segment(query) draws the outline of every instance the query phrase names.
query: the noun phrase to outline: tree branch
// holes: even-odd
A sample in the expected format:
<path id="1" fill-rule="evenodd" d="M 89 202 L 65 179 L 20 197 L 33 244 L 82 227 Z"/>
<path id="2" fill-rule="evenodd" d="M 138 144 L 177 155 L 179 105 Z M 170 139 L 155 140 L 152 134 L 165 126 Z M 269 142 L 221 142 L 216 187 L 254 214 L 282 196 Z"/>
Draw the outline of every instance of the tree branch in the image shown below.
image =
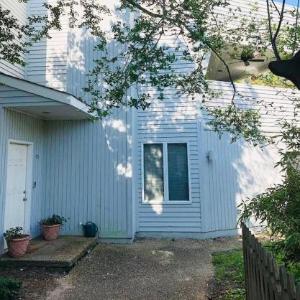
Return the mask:
<path id="1" fill-rule="evenodd" d="M 183 22 L 179 19 L 174 20 L 166 15 L 166 14 L 162 15 L 158 13 L 153 12 L 147 9 L 138 3 L 134 0 L 121 0 L 124 2 L 131 5 L 131 6 L 135 7 L 144 13 L 152 17 L 157 18 L 163 18 L 173 24 L 176 25 L 181 28 L 182 27 L 189 32 L 189 33 L 192 37 L 194 35 L 194 31 L 189 28 L 185 22 Z M 200 42 L 202 42 L 214 53 L 223 64 L 225 67 L 229 77 L 229 79 L 233 89 L 234 94 L 233 92 L 232 104 L 234 105 L 234 100 L 237 93 L 236 85 L 235 84 L 233 80 L 231 72 L 229 67 L 225 60 L 222 57 L 209 43 L 204 40 Z"/>
<path id="2" fill-rule="evenodd" d="M 277 28 L 274 34 L 273 33 L 272 24 L 272 20 L 270 8 L 270 0 L 266 0 L 267 4 L 267 8 L 268 20 L 269 28 L 270 40 L 274 54 L 277 60 L 281 62 L 281 58 L 277 47 L 277 39 L 279 35 L 282 25 L 284 18 L 284 13 L 286 2 L 286 0 L 283 0 L 281 10 L 279 13 L 279 20 Z M 279 12 L 278 8 L 277 9 Z"/>
<path id="3" fill-rule="evenodd" d="M 274 44 L 276 44 L 276 41 L 278 36 L 283 22 L 284 17 L 284 13 L 286 1 L 287 0 L 283 0 L 282 8 L 281 10 L 280 17 L 277 29 L 274 35 L 273 40 Z"/>
<path id="4" fill-rule="evenodd" d="M 271 1 L 277 12 L 280 17 L 280 12 L 277 5 L 274 0 L 271 0 Z"/>

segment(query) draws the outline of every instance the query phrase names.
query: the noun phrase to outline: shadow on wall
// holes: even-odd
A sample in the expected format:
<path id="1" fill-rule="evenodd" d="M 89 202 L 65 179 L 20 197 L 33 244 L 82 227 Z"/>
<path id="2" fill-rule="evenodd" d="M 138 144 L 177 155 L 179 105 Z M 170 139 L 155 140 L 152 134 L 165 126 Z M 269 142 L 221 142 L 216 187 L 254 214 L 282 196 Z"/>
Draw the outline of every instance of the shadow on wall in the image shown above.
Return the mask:
<path id="1" fill-rule="evenodd" d="M 279 168 L 275 168 L 275 164 L 279 161 L 278 145 L 271 145 L 263 148 L 254 146 L 242 140 L 232 143 L 228 134 L 224 134 L 220 140 L 218 135 L 205 127 L 202 131 L 202 136 L 201 140 L 206 153 L 212 153 L 213 158 L 211 163 L 204 163 L 205 170 L 203 178 L 204 202 L 205 202 L 203 214 L 205 216 L 206 224 L 211 224 L 204 230 L 211 231 L 222 229 L 228 229 L 236 227 L 240 212 L 237 208 L 241 201 L 253 197 L 271 187 L 281 182 L 282 178 Z M 237 100 L 238 106 L 246 108 L 259 109 L 261 114 L 262 128 L 266 135 L 274 134 L 279 129 L 276 124 L 276 120 L 281 118 L 282 114 L 279 106 L 282 105 L 281 101 L 281 97 L 276 90 L 263 87 L 239 85 L 238 90 L 244 96 Z M 216 99 L 212 100 L 212 106 L 229 104 L 232 98 L 232 94 L 230 84 L 220 83 L 219 89 L 225 92 Z M 260 225 L 253 218 L 249 222 L 250 227 Z M 274 101 L 267 114 L 265 105 Z"/>
<path id="2" fill-rule="evenodd" d="M 78 234 L 82 232 L 80 222 L 94 221 L 100 228 L 102 237 L 115 238 L 132 238 L 131 191 L 132 167 L 131 146 L 132 142 L 131 127 L 131 109 L 116 109 L 111 116 L 99 121 L 46 121 L 46 130 L 44 175 L 45 181 L 45 198 L 42 215 L 47 216 L 54 212 L 64 216 L 69 220 L 63 228 L 63 233 Z M 67 66 L 66 76 L 59 72 L 53 72 L 48 78 L 52 77 L 55 83 L 61 82 L 60 86 L 65 86 L 67 91 L 78 97 L 83 97 L 88 100 L 82 89 L 86 84 L 87 78 L 86 74 L 92 67 L 95 56 L 93 49 L 97 42 L 84 29 L 77 31 L 69 31 L 68 36 L 68 57 L 67 62 L 64 54 L 60 55 L 58 48 L 53 60 Z"/>
<path id="3" fill-rule="evenodd" d="M 150 230 L 153 223 L 165 227 L 171 227 L 177 231 L 211 232 L 236 228 L 238 216 L 237 206 L 240 201 L 263 191 L 272 184 L 280 181 L 280 174 L 274 167 L 274 162 L 278 160 L 276 150 L 271 147 L 262 149 L 252 147 L 241 141 L 231 144 L 230 139 L 226 134 L 220 139 L 217 134 L 205 127 L 205 118 L 199 111 L 199 100 L 188 97 L 179 97 L 175 91 L 167 90 L 165 101 L 159 101 L 157 91 L 151 90 L 155 102 L 148 111 L 137 111 L 137 134 L 138 142 L 137 149 L 133 149 L 133 155 L 137 157 L 138 167 L 136 181 L 139 210 L 144 212 L 137 222 L 140 230 Z M 89 220 L 96 222 L 107 236 L 123 236 L 128 233 L 130 225 L 130 214 L 132 167 L 132 157 L 131 111 L 120 109 L 114 112 L 112 116 L 96 123 L 86 122 L 47 122 L 47 159 L 45 167 L 47 178 L 55 178 L 46 182 L 46 198 L 44 212 L 45 216 L 53 211 L 64 215 L 69 219 L 64 232 L 76 233 L 80 231 L 79 223 Z M 190 178 L 192 203 L 172 207 L 163 203 L 142 204 L 141 144 L 145 142 L 162 141 L 172 142 L 182 140 L 189 142 Z M 55 81 L 61 81 L 68 91 L 76 96 L 89 99 L 82 89 L 86 84 L 88 72 L 97 56 L 93 49 L 97 41 L 85 31 L 69 31 L 68 38 L 68 60 L 66 77 L 59 73 L 54 73 Z M 216 100 L 217 105 L 226 104 L 230 96 L 227 91 Z M 254 88 L 250 89 L 250 99 L 260 97 Z M 55 61 L 65 63 L 65 56 L 57 54 Z M 177 67 L 180 72 L 193 66 Z M 117 46 L 111 43 L 110 47 L 112 51 L 117 51 Z M 252 108 L 251 100 L 242 104 Z"/>
<path id="4" fill-rule="evenodd" d="M 203 131 L 203 139 L 206 143 L 204 148 L 212 157 L 210 162 L 205 162 L 204 165 L 203 188 L 205 205 L 203 214 L 208 225 L 204 225 L 206 231 L 211 231 L 228 229 L 232 229 L 236 227 L 240 212 L 237 206 L 243 201 L 265 191 L 268 188 L 281 181 L 281 176 L 279 170 L 273 167 L 278 160 L 278 152 L 276 148 L 272 146 L 261 148 L 252 146 L 245 142 L 240 140 L 231 145 L 230 138 L 225 134 L 220 140 L 216 133 L 209 131 Z M 250 220 L 251 227 L 259 224 L 253 220 Z"/>
<path id="5" fill-rule="evenodd" d="M 191 193 L 192 203 L 172 206 L 163 202 L 142 203 L 142 162 L 139 162 L 138 179 L 137 178 L 138 189 L 139 209 L 141 213 L 139 219 L 139 231 L 155 231 L 158 225 L 166 231 L 171 229 L 180 232 L 194 231 L 209 232 L 225 231 L 236 229 L 239 216 L 238 205 L 244 200 L 263 192 L 268 188 L 281 181 L 281 175 L 278 169 L 273 167 L 279 159 L 277 146 L 270 146 L 262 148 L 253 146 L 241 140 L 231 144 L 231 139 L 227 133 L 221 137 L 206 126 L 207 117 L 199 111 L 200 100 L 186 97 L 180 97 L 173 91 L 169 91 L 164 101 L 157 100 L 147 112 L 137 112 L 138 146 L 137 154 L 140 158 L 141 143 L 165 141 L 170 142 L 186 141 L 190 144 L 189 151 Z M 257 93 L 257 87 L 248 87 L 245 92 L 246 97 L 242 99 L 240 104 L 248 108 L 257 107 L 257 102 L 262 96 L 262 92 Z M 218 99 L 212 99 L 212 105 L 222 106 L 232 99 L 232 94 L 226 92 L 218 97 Z M 263 129 L 270 129 L 270 116 L 262 115 Z M 273 97 L 279 97 L 274 90 L 268 89 L 269 95 L 273 92 Z M 157 99 L 156 92 L 152 91 L 154 99 Z M 252 219 L 251 225 L 258 225 Z"/>

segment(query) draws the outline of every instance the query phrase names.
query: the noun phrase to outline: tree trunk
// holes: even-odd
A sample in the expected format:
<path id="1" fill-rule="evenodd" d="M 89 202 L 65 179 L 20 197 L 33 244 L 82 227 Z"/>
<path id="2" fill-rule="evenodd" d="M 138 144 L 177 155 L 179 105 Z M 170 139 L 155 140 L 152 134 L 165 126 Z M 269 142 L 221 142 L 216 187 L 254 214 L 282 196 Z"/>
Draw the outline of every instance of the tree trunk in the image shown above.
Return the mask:
<path id="1" fill-rule="evenodd" d="M 277 75 L 278 76 L 283 77 L 293 82 L 296 87 L 300 90 L 300 51 L 298 51 L 293 58 L 288 60 L 274 61 L 269 64 L 269 68 L 273 74 Z"/>

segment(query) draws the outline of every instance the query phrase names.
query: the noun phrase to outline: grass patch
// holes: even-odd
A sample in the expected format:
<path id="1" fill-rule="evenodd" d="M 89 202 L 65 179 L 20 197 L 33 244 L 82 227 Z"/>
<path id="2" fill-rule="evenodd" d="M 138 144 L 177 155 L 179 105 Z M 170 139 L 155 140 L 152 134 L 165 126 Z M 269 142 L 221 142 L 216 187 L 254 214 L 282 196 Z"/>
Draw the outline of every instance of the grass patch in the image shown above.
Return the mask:
<path id="1" fill-rule="evenodd" d="M 244 271 L 243 254 L 242 250 L 232 250 L 234 251 L 220 252 L 213 254 L 213 259 L 212 261 L 215 268 L 215 275 L 216 283 L 218 291 L 217 295 L 217 299 L 228 300 L 244 300 L 246 292 L 244 286 Z"/>
<path id="2" fill-rule="evenodd" d="M 244 269 L 243 254 L 242 250 L 232 250 L 234 251 L 219 252 L 215 253 L 212 260 L 215 270 L 215 280 L 213 290 L 214 297 L 211 299 L 226 300 L 246 300 L 246 293 L 244 285 Z M 273 241 L 263 243 L 263 245 L 274 257 L 278 265 L 285 265 L 288 271 L 293 274 L 297 283 L 300 283 L 300 262 L 285 261 L 284 251 L 281 242 Z"/>
<path id="3" fill-rule="evenodd" d="M 0 299 L 3 300 L 11 300 L 16 298 L 18 294 L 21 287 L 21 283 L 17 280 L 5 277 L 0 277 Z"/>

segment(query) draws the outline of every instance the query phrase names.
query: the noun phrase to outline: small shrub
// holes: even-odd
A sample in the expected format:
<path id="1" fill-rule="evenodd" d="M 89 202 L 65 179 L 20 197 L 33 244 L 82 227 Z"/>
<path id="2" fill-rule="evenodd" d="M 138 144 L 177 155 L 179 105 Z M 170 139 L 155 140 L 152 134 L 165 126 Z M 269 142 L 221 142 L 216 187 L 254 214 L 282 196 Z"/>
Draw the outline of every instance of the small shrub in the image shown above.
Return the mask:
<path id="1" fill-rule="evenodd" d="M 264 246 L 267 250 L 271 252 L 275 259 L 278 265 L 285 265 L 285 266 L 289 272 L 289 273 L 293 274 L 297 283 L 300 283 L 300 262 L 291 261 L 286 259 L 286 241 L 282 240 L 284 241 L 273 241 L 265 243 Z"/>
<path id="2" fill-rule="evenodd" d="M 0 299 L 3 300 L 8 300 L 15 299 L 17 296 L 21 287 L 21 283 L 17 280 L 9 278 L 4 277 L 0 277 Z"/>
<path id="3" fill-rule="evenodd" d="M 43 225 L 62 225 L 68 221 L 63 217 L 58 215 L 53 214 L 52 217 L 48 217 L 48 218 L 42 220 L 41 223 Z"/>
<path id="4" fill-rule="evenodd" d="M 285 260 L 287 261 L 300 263 L 300 165 L 299 161 L 300 155 L 300 128 L 287 123 L 283 126 L 284 130 L 281 134 L 281 141 L 286 145 L 286 149 L 280 150 L 281 159 L 277 165 L 285 174 L 283 182 L 269 189 L 265 192 L 251 199 L 246 200 L 240 205 L 242 212 L 241 220 L 246 221 L 252 216 L 261 222 L 265 222 L 273 234 L 279 235 L 285 239 L 282 243 Z"/>
<path id="5" fill-rule="evenodd" d="M 245 62 L 248 66 L 249 64 L 249 60 L 254 58 L 254 56 L 255 50 L 251 47 L 247 46 L 249 47 L 243 47 L 241 54 L 241 60 Z"/>
<path id="6" fill-rule="evenodd" d="M 23 228 L 21 227 L 13 227 L 15 228 L 11 228 L 4 233 L 4 238 L 5 236 L 6 241 L 9 241 L 13 239 L 21 238 L 27 235 L 23 234 Z"/>

